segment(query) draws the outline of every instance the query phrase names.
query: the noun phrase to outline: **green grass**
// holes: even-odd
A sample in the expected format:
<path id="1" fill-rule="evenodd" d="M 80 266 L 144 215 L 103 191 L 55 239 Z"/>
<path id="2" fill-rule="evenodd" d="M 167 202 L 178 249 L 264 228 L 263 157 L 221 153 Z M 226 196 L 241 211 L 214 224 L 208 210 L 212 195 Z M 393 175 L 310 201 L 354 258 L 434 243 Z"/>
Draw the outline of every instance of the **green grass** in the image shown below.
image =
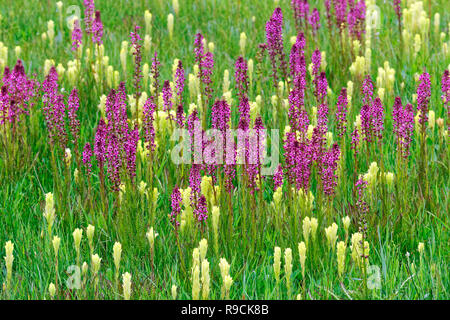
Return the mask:
<path id="1" fill-rule="evenodd" d="M 0 161 L 0 257 L 5 255 L 4 243 L 10 239 L 15 245 L 11 289 L 0 288 L 0 297 L 6 299 L 50 299 L 48 285 L 55 282 L 55 261 L 43 214 L 46 192 L 67 192 L 67 198 L 57 201 L 53 234 L 62 238 L 58 258 L 58 298 L 101 299 L 122 298 L 122 288 L 117 288 L 114 281 L 113 245 L 118 240 L 123 246 L 120 273 L 132 273 L 132 299 L 171 299 L 171 286 L 177 285 L 179 299 L 192 299 L 191 271 L 192 252 L 202 238 L 207 238 L 211 278 L 210 299 L 219 299 L 222 282 L 218 260 L 223 257 L 231 264 L 230 275 L 234 280 L 230 295 L 231 299 L 295 299 L 300 292 L 303 299 L 449 299 L 449 148 L 438 127 L 428 130 L 426 162 L 429 199 L 425 200 L 420 189 L 419 160 L 423 155 L 418 134 L 414 133 L 408 165 L 407 181 L 399 182 L 395 139 L 392 129 L 392 107 L 395 96 L 401 96 L 403 103 L 412 102 L 417 86 L 414 76 L 425 68 L 431 76 L 432 92 L 430 107 L 437 116 L 447 122 L 447 113 L 441 99 L 440 78 L 450 63 L 450 56 L 442 53 L 443 43 L 434 31 L 433 17 L 430 24 L 430 35 L 416 57 L 403 52 L 399 38 L 397 19 L 390 3 L 378 0 L 381 16 L 381 28 L 372 37 L 372 58 L 370 74 L 375 82 L 378 68 L 387 60 L 396 72 L 393 94 L 386 92 L 384 100 L 386 115 L 383 144 L 367 157 L 364 146 L 358 157 L 358 174 L 366 173 L 371 162 L 382 160 L 385 170 L 395 174 L 394 187 L 385 194 L 379 185 L 367 199 L 369 205 L 367 241 L 370 245 L 369 263 L 380 268 L 381 288 L 365 292 L 362 273 L 352 261 L 348 248 L 344 275 L 339 279 L 335 254 L 327 247 L 324 229 L 334 221 L 339 225 L 338 240 L 346 240 L 341 218 L 351 216 L 350 235 L 358 231 L 358 221 L 352 196 L 354 163 L 348 135 L 342 163 L 344 169 L 328 218 L 321 203 L 316 178 L 312 179 L 312 189 L 315 199 L 313 212 L 306 212 L 286 204 L 292 202 L 285 191 L 281 209 L 272 209 L 273 184 L 270 176 L 262 184 L 262 201 L 255 195 L 256 208 L 252 208 L 252 199 L 241 178 L 236 180 L 232 203 L 234 219 L 232 237 L 228 236 L 228 198 L 223 190 L 218 200 L 221 212 L 218 253 L 214 250 L 213 229 L 209 218 L 204 232 L 195 226 L 180 237 L 180 250 L 168 215 L 171 211 L 170 195 L 175 184 L 185 189 L 189 184 L 189 166 L 179 167 L 171 162 L 169 151 L 173 148 L 169 131 L 157 133 L 158 148 L 153 165 L 154 185 L 159 192 L 154 223 L 150 223 L 150 201 L 129 186 L 120 207 L 114 206 L 115 194 L 108 191 L 108 211 L 103 211 L 99 190 L 98 170 L 94 165 L 91 195 L 74 182 L 75 161 L 71 162 L 69 186 L 54 190 L 54 181 L 66 182 L 61 149 L 57 154 L 58 174 L 51 167 L 51 152 L 40 99 L 29 117 L 23 118 L 20 144 L 11 171 L 6 159 L 3 144 Z M 155 49 L 161 62 L 161 80 L 172 79 L 172 65 L 175 58 L 182 60 L 187 75 L 194 71 L 194 35 L 200 31 L 208 42 L 214 42 L 213 99 L 222 97 L 223 71 L 229 70 L 233 94 L 232 123 L 235 128 L 239 118 L 234 77 L 234 64 L 240 53 L 239 41 L 241 31 L 247 34 L 245 58 L 256 60 L 258 44 L 265 42 L 265 25 L 276 6 L 272 1 L 244 1 L 192 0 L 180 1 L 179 14 L 175 16 L 174 34 L 171 40 L 167 30 L 167 15 L 174 12 L 171 1 L 96 1 L 96 7 L 102 14 L 105 54 L 132 95 L 133 58 L 129 54 L 125 74 L 120 63 L 121 41 L 130 41 L 129 34 L 135 24 L 145 27 L 144 12 L 148 8 L 153 15 L 150 52 L 143 52 L 143 63 L 150 63 Z M 12 68 L 16 59 L 13 47 L 19 46 L 27 75 L 35 74 L 38 81 L 43 81 L 44 60 L 51 59 L 67 68 L 67 62 L 74 59 L 69 31 L 64 20 L 61 30 L 55 1 L 6 0 L 0 9 L 0 41 L 10 49 L 7 64 Z M 350 74 L 349 68 L 353 59 L 348 48 L 342 49 L 335 27 L 331 33 L 326 26 L 325 10 L 322 1 L 310 1 L 312 9 L 318 2 L 322 25 L 317 38 L 317 48 L 326 52 L 326 75 L 332 92 L 329 96 L 329 130 L 338 142 L 334 112 L 339 91 L 351 79 L 355 87 L 348 118 L 350 131 L 362 105 L 361 82 Z M 95 129 L 101 116 L 98 106 L 101 94 L 107 95 L 111 87 L 97 85 L 83 58 L 81 78 L 77 84 L 80 94 L 80 149 L 87 142 L 93 142 Z M 95 225 L 94 250 L 102 258 L 97 293 L 90 269 L 83 290 L 71 290 L 66 287 L 67 269 L 76 259 L 72 233 L 75 228 L 83 228 L 81 262 L 91 262 L 86 233 L 87 224 Z M 270 63 L 267 55 L 263 61 L 260 93 L 257 88 L 257 74 L 249 90 L 249 101 L 255 101 L 257 94 L 262 96 L 261 114 L 265 127 L 283 131 L 288 122 L 286 107 L 277 115 L 270 99 L 276 92 L 272 84 Z M 301 224 L 305 215 L 319 219 L 317 238 L 308 249 L 304 287 L 297 246 L 303 239 Z M 450 12 L 446 0 L 433 0 L 432 13 L 440 13 L 439 32 L 445 32 L 444 42 L 449 43 Z M 290 1 L 279 0 L 284 16 L 284 41 L 286 55 L 290 49 L 289 39 L 296 34 Z M 292 291 L 288 294 L 284 276 L 284 248 L 291 248 L 293 253 Z M 281 282 L 276 284 L 273 269 L 274 246 L 282 247 Z M 138 155 L 136 182 L 147 181 L 148 160 Z M 55 23 L 55 45 L 51 46 L 40 38 L 51 18 Z M 145 235 L 150 226 L 159 234 L 155 241 L 154 264 L 152 269 L 149 245 Z M 310 116 L 316 103 L 309 83 L 305 106 Z M 308 34 L 305 56 L 309 65 L 315 44 Z M 67 97 L 72 88 L 65 75 L 58 83 Z M 69 6 L 76 5 L 83 12 L 83 2 L 64 0 L 63 19 Z M 0 259 L 0 283 L 6 283 L 6 260 Z M 184 105 L 186 113 L 191 102 L 186 79 Z M 252 232 L 252 214 L 256 216 L 256 239 Z M 284 211 L 281 225 L 277 227 L 273 220 Z M 298 214 L 297 230 L 291 222 L 293 214 Z M 419 242 L 426 244 L 422 256 L 417 250 Z M 84 201 L 87 196 L 94 202 L 91 210 Z M 79 169 L 81 183 L 86 185 L 83 170 Z M 428 13 L 428 0 L 423 6 Z"/>

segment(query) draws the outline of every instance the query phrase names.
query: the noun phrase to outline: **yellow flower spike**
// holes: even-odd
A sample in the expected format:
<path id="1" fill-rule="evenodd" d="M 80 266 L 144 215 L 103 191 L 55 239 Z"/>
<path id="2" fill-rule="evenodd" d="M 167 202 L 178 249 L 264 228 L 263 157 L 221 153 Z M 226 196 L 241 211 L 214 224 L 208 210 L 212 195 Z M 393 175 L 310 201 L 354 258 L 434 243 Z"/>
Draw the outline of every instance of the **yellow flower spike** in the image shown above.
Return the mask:
<path id="1" fill-rule="evenodd" d="M 325 51 L 321 51 L 321 62 L 320 67 L 321 71 L 325 71 L 326 70 L 327 62 L 326 57 L 326 53 Z"/>
<path id="2" fill-rule="evenodd" d="M 224 72 L 223 79 L 223 84 L 222 88 L 224 93 L 229 91 L 230 83 L 230 78 L 229 71 L 227 68 Z"/>
<path id="3" fill-rule="evenodd" d="M 114 78 L 114 70 L 112 66 L 110 64 L 106 69 L 106 78 L 107 84 L 110 88 L 111 87 L 113 86 Z"/>
<path id="4" fill-rule="evenodd" d="M 124 300 L 130 300 L 131 292 L 131 275 L 129 272 L 125 272 L 127 273 L 122 274 L 123 286 L 123 290 Z"/>
<path id="5" fill-rule="evenodd" d="M 202 295 L 202 299 L 206 301 L 209 297 L 210 289 L 210 280 L 209 267 L 209 263 L 205 258 L 202 262 L 201 267 L 201 275 Z"/>
<path id="6" fill-rule="evenodd" d="M 179 4 L 178 0 L 173 0 L 172 3 L 175 14 L 176 15 L 178 16 L 179 12 Z"/>
<path id="7" fill-rule="evenodd" d="M 422 46 L 422 42 L 420 34 L 416 34 L 414 38 L 414 53 L 416 56 L 419 52 Z"/>
<path id="8" fill-rule="evenodd" d="M 303 241 L 298 244 L 298 249 L 300 260 L 300 261 L 302 272 L 303 280 L 305 277 L 305 267 L 306 257 L 307 247 L 305 243 Z"/>
<path id="9" fill-rule="evenodd" d="M 151 30 L 152 26 L 151 21 L 152 23 L 152 15 L 149 10 L 147 10 L 144 12 L 144 16 L 145 26 L 146 34 L 151 34 Z"/>
<path id="10" fill-rule="evenodd" d="M 353 52 L 355 56 L 359 56 L 361 47 L 361 44 L 359 40 L 353 40 Z"/>
<path id="11" fill-rule="evenodd" d="M 332 225 L 326 228 L 325 227 L 325 232 L 328 244 L 331 250 L 332 249 L 334 251 L 336 243 L 337 237 L 337 233 L 338 227 L 336 223 L 333 223 Z"/>
<path id="12" fill-rule="evenodd" d="M 172 285 L 171 289 L 172 299 L 175 300 L 176 300 L 177 296 L 177 287 L 176 285 Z"/>
<path id="13" fill-rule="evenodd" d="M 232 105 L 233 103 L 232 92 L 230 91 L 226 92 L 223 95 L 224 98 L 229 105 Z"/>
<path id="14" fill-rule="evenodd" d="M 209 42 L 208 45 L 208 51 L 212 53 L 214 53 L 215 46 L 214 42 Z"/>
<path id="15" fill-rule="evenodd" d="M 53 44 L 55 33 L 54 26 L 54 22 L 53 20 L 49 20 L 47 23 L 47 36 L 49 40 L 50 44 L 50 46 L 53 46 Z"/>
<path id="16" fill-rule="evenodd" d="M 228 262 L 227 262 L 225 258 L 220 258 L 219 263 L 219 267 L 222 279 L 223 281 L 225 277 L 227 275 L 229 275 L 230 266 Z"/>
<path id="17" fill-rule="evenodd" d="M 379 88 L 378 91 L 378 95 L 382 103 L 383 101 L 384 103 L 385 92 L 385 88 Z"/>
<path id="18" fill-rule="evenodd" d="M 200 266 L 200 252 L 199 248 L 194 248 L 193 251 L 192 255 L 193 259 L 192 262 L 193 260 L 193 268 L 195 268 L 195 266 L 201 267 Z"/>
<path id="19" fill-rule="evenodd" d="M 230 275 L 226 275 L 223 282 L 224 282 L 223 287 L 224 285 L 225 297 L 227 299 L 229 299 L 230 291 L 231 287 L 233 283 L 233 280 Z"/>
<path id="20" fill-rule="evenodd" d="M 240 35 L 240 39 L 239 43 L 240 47 L 240 52 L 242 56 L 245 56 L 245 52 L 247 36 L 246 36 L 245 32 L 242 32 Z"/>
<path id="21" fill-rule="evenodd" d="M 215 244 L 214 242 L 216 254 L 218 251 L 218 245 L 219 229 L 219 225 L 220 211 L 219 207 L 215 206 L 212 209 L 212 221 L 214 236 Z"/>
<path id="22" fill-rule="evenodd" d="M 274 193 L 273 196 L 273 201 L 277 209 L 278 208 L 279 208 L 281 201 L 281 199 L 283 195 L 282 188 L 280 187 L 278 187 Z"/>
<path id="23" fill-rule="evenodd" d="M 93 249 L 93 239 L 95 231 L 95 227 L 94 226 L 89 224 L 86 231 L 88 240 L 89 247 L 90 247 L 91 253 L 92 255 Z"/>
<path id="24" fill-rule="evenodd" d="M 147 193 L 146 189 L 147 187 L 147 183 L 143 181 L 141 181 L 138 186 L 138 192 L 142 195 L 146 195 Z"/>
<path id="25" fill-rule="evenodd" d="M 75 248 L 77 256 L 77 265 L 79 265 L 80 247 L 83 231 L 82 229 L 76 228 L 72 234 L 73 235 L 74 243 Z"/>
<path id="26" fill-rule="evenodd" d="M 315 218 L 311 218 L 310 222 L 311 224 L 311 231 L 313 242 L 316 238 L 317 231 L 318 225 L 318 220 Z"/>
<path id="27" fill-rule="evenodd" d="M 15 52 L 16 59 L 20 59 L 21 49 L 21 47 L 20 46 L 16 46 L 14 50 Z"/>
<path id="28" fill-rule="evenodd" d="M 143 46 L 144 48 L 144 52 L 148 55 L 150 55 L 151 46 L 151 42 L 152 38 L 151 39 L 150 35 L 146 34 L 144 37 L 144 42 Z M 147 69 L 144 73 L 144 68 L 143 70 L 144 78 L 145 80 L 145 73 L 146 73 L 148 74 L 149 73 L 148 69 L 149 71 L 148 63 L 147 65 Z M 148 83 L 146 80 L 144 83 L 144 88 L 147 88 Z M 145 67 L 145 64 L 144 65 Z"/>
<path id="29" fill-rule="evenodd" d="M 91 257 L 91 270 L 94 276 L 95 277 L 96 277 L 100 269 L 101 260 L 103 260 L 97 255 L 99 254 L 93 254 Z"/>
<path id="30" fill-rule="evenodd" d="M 83 262 L 81 269 L 83 277 L 84 276 L 87 274 L 88 268 L 88 264 L 85 262 Z"/>
<path id="31" fill-rule="evenodd" d="M 349 216 L 345 216 L 347 217 L 342 218 L 342 220 L 344 228 L 346 235 L 346 239 L 348 238 L 348 234 L 349 228 L 351 221 Z"/>
<path id="32" fill-rule="evenodd" d="M 13 253 L 14 249 L 14 245 L 11 241 L 7 241 L 5 245 L 5 255 L 4 260 L 5 258 L 6 272 L 7 273 L 6 280 L 6 290 L 9 290 L 11 286 L 12 273 L 12 269 L 14 258 Z"/>
<path id="33" fill-rule="evenodd" d="M 174 38 L 173 37 L 174 18 L 173 14 L 170 13 L 167 17 L 167 25 L 170 39 Z"/>
<path id="34" fill-rule="evenodd" d="M 345 265 L 345 258 L 346 246 L 344 242 L 343 241 L 339 241 L 337 244 L 337 256 L 338 272 L 340 277 L 342 277 L 344 271 Z"/>
<path id="35" fill-rule="evenodd" d="M 45 206 L 44 213 L 43 215 L 47 223 L 47 229 L 49 236 L 51 236 L 52 228 L 55 218 L 55 214 L 54 201 L 53 194 L 50 192 L 45 195 Z"/>
<path id="36" fill-rule="evenodd" d="M 428 128 L 431 128 L 429 129 L 434 130 L 436 121 L 435 120 L 435 112 L 433 110 L 429 110 L 428 115 Z"/>
<path id="37" fill-rule="evenodd" d="M 199 243 L 199 247 L 200 259 L 202 262 L 206 257 L 207 249 L 208 247 L 208 243 L 206 239 L 202 239 Z"/>
<path id="38" fill-rule="evenodd" d="M 54 299 L 55 294 L 56 292 L 56 288 L 54 284 L 52 283 L 50 283 L 49 286 L 48 290 L 49 292 L 50 298 L 53 299 Z"/>
<path id="39" fill-rule="evenodd" d="M 302 227 L 304 240 L 306 244 L 306 246 L 308 246 L 310 234 L 311 234 L 311 221 L 309 217 L 305 217 L 303 220 L 303 222 Z"/>
<path id="40" fill-rule="evenodd" d="M 58 236 L 54 236 L 52 240 L 52 245 L 54 250 L 54 254 L 56 258 L 58 255 L 58 253 L 60 245 L 61 240 Z"/>
<path id="41" fill-rule="evenodd" d="M 253 59 L 249 59 L 247 63 L 248 67 L 248 71 L 249 81 L 251 85 L 253 82 L 253 77 L 254 63 Z"/>
<path id="42" fill-rule="evenodd" d="M 368 264 L 368 259 L 370 248 L 369 249 L 369 244 L 366 240 L 362 245 L 362 238 L 363 238 L 361 233 L 357 232 L 358 233 L 353 234 L 351 240 L 351 244 L 352 260 L 361 268 L 363 267 L 364 261 Z"/>
<path id="43" fill-rule="evenodd" d="M 386 183 L 390 189 L 391 187 L 392 189 L 394 182 L 394 174 L 392 172 L 389 172 L 385 173 L 385 179 Z"/>
<path id="44" fill-rule="evenodd" d="M 273 266 L 275 278 L 277 282 L 278 283 L 280 279 L 281 263 L 281 248 L 279 247 L 275 247 L 274 250 L 274 261 Z"/>
<path id="45" fill-rule="evenodd" d="M 159 235 L 153 229 L 153 227 L 152 226 L 146 234 L 146 236 L 150 246 L 150 250 L 153 255 L 154 246 L 154 244 L 155 238 Z"/>
<path id="46" fill-rule="evenodd" d="M 120 242 L 115 242 L 115 243 L 113 247 L 113 257 L 114 263 L 116 270 L 116 275 L 118 275 L 120 267 L 121 258 L 122 252 L 122 246 Z"/>
<path id="47" fill-rule="evenodd" d="M 199 299 L 200 291 L 200 268 L 197 264 L 193 269 L 192 276 L 192 298 L 193 300 L 197 300 Z"/>
<path id="48" fill-rule="evenodd" d="M 121 46 L 120 55 L 120 59 L 122 67 L 124 73 L 126 73 L 127 65 L 128 47 L 128 42 L 126 41 L 122 41 Z"/>
<path id="49" fill-rule="evenodd" d="M 418 245 L 418 250 L 419 254 L 420 254 L 422 255 L 424 251 L 424 243 L 422 242 L 421 241 Z"/>
<path id="50" fill-rule="evenodd" d="M 288 291 L 290 291 L 290 279 L 292 272 L 292 251 L 290 248 L 286 248 L 284 254 L 285 264 L 284 269 L 285 267 L 286 284 L 287 284 Z"/>

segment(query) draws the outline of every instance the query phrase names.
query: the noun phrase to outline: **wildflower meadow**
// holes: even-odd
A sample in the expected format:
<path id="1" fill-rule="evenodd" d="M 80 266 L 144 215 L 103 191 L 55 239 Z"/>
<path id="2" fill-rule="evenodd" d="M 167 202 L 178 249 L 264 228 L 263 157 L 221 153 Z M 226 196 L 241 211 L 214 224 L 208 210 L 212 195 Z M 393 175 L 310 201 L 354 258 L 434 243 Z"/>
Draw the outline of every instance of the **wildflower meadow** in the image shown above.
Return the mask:
<path id="1" fill-rule="evenodd" d="M 0 15 L 0 299 L 13 300 L 124 300 L 220 300 L 360 300 L 446 300 L 450 298 L 449 146 L 450 116 L 450 5 L 448 0 L 157 0 L 1 0 Z"/>

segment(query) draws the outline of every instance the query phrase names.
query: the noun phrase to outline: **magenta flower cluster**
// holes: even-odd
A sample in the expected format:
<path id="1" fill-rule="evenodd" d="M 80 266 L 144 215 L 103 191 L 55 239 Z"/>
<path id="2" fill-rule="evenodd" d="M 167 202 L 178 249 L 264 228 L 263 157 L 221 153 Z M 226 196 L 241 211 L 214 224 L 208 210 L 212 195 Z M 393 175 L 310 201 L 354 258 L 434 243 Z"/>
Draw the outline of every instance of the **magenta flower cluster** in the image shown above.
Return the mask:
<path id="1" fill-rule="evenodd" d="M 425 130 L 428 122 L 428 112 L 431 94 L 431 87 L 430 76 L 426 71 L 421 74 L 419 79 L 420 83 L 417 89 L 417 109 L 420 111 L 419 120 L 422 130 L 423 134 Z"/>
<path id="2" fill-rule="evenodd" d="M 450 133 L 450 72 L 449 70 L 445 70 L 442 76 L 441 83 L 442 94 L 441 98 L 444 104 L 445 109 L 447 109 L 447 119 L 448 133 Z"/>
<path id="3" fill-rule="evenodd" d="M 0 126 L 8 122 L 15 128 L 16 125 L 22 115 L 29 115 L 30 108 L 34 106 L 34 99 L 38 93 L 39 83 L 27 76 L 21 60 L 19 59 L 11 72 L 8 66 L 5 67 L 2 79 L 3 84 L 0 91 Z"/>
<path id="4" fill-rule="evenodd" d="M 412 136 L 414 128 L 414 110 L 412 104 L 402 105 L 402 101 L 400 97 L 396 97 L 395 100 L 392 113 L 393 119 L 393 130 L 396 137 L 397 150 L 400 156 L 406 159 L 409 155 L 410 145 L 412 140 Z"/>
<path id="5" fill-rule="evenodd" d="M 74 22 L 74 24 L 71 37 L 72 41 L 72 50 L 75 51 L 79 48 L 82 42 L 82 32 L 79 21 L 77 18 Z"/>
<path id="6" fill-rule="evenodd" d="M 342 88 L 340 94 L 338 98 L 336 109 L 336 118 L 338 134 L 341 138 L 344 136 L 346 132 L 347 116 L 347 109 L 348 105 L 347 96 L 347 90 L 344 86 L 344 88 Z"/>
<path id="7" fill-rule="evenodd" d="M 179 186 L 175 186 L 172 192 L 171 197 L 171 206 L 172 210 L 170 216 L 170 220 L 176 229 L 179 225 L 179 221 L 177 220 L 177 216 L 181 213 L 181 209 L 182 199 L 180 191 L 178 187 Z"/>
<path id="8" fill-rule="evenodd" d="M 95 14 L 95 19 L 92 26 L 92 40 L 94 44 L 96 44 L 100 45 L 104 42 L 102 41 L 103 33 L 103 24 L 101 18 L 100 11 L 96 11 Z"/>
<path id="9" fill-rule="evenodd" d="M 85 30 L 88 35 L 92 34 L 92 30 L 94 22 L 94 17 L 95 9 L 94 0 L 84 0 L 84 4 L 85 8 L 84 14 L 85 18 L 84 17 L 85 25 Z"/>

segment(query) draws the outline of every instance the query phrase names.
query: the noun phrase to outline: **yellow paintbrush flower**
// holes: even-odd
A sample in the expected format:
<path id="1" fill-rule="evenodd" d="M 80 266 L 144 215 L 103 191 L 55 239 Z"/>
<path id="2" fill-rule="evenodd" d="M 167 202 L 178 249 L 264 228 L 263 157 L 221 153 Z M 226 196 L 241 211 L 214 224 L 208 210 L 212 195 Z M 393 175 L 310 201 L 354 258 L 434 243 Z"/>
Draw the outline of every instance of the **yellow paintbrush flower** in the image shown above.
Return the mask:
<path id="1" fill-rule="evenodd" d="M 281 248 L 279 247 L 275 247 L 274 250 L 274 261 L 273 266 L 275 278 L 277 282 L 278 283 L 280 279 L 281 263 Z"/>
<path id="2" fill-rule="evenodd" d="M 5 255 L 4 260 L 5 258 L 6 272 L 7 273 L 6 280 L 6 290 L 9 290 L 11 286 L 12 272 L 12 268 L 14 259 L 13 252 L 14 248 L 14 244 L 10 241 L 7 241 L 5 245 Z"/>
<path id="3" fill-rule="evenodd" d="M 123 286 L 123 290 L 124 300 L 129 300 L 131 295 L 131 275 L 129 272 L 125 272 L 127 273 L 122 274 Z"/>
<path id="4" fill-rule="evenodd" d="M 167 17 L 167 25 L 170 39 L 174 38 L 173 37 L 174 18 L 173 14 L 170 13 Z"/>

